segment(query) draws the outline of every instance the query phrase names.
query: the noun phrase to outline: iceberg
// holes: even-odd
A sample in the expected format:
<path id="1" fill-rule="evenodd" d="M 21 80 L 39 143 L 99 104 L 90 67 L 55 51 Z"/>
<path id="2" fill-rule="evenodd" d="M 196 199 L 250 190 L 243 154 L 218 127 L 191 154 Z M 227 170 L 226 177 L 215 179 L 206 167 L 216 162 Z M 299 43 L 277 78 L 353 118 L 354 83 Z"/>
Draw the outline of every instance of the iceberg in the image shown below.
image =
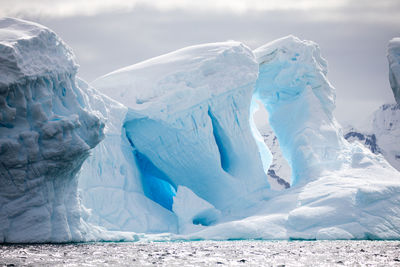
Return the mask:
<path id="1" fill-rule="evenodd" d="M 201 239 L 400 239 L 400 173 L 389 164 L 381 154 L 372 152 L 357 142 L 348 143 L 333 115 L 335 92 L 327 77 L 327 62 L 322 58 L 317 44 L 290 36 L 269 43 L 253 51 L 242 43 L 233 41 L 192 46 L 118 70 L 97 79 L 90 85 L 76 77 L 78 68 L 71 50 L 56 34 L 41 25 L 16 19 L 7 18 L 0 21 L 0 243 L 142 240 Z M 269 113 L 269 129 L 259 132 L 252 118 L 259 102 Z M 392 109 L 385 109 L 377 123 L 393 118 Z M 285 158 L 292 172 L 283 171 Z M 272 153 L 264 143 L 271 144 Z"/>
<path id="2" fill-rule="evenodd" d="M 112 236 L 103 229 L 89 224 L 83 220 L 84 211 L 79 203 L 77 174 L 92 148 L 102 141 L 104 124 L 86 104 L 84 100 L 86 93 L 82 91 L 75 76 L 78 68 L 71 50 L 54 32 L 38 24 L 11 18 L 0 19 L 0 176 L 0 242 L 14 243 L 83 241 L 107 239 L 121 239 L 125 234 Z M 78 82 L 84 84 L 83 80 Z"/>
<path id="3" fill-rule="evenodd" d="M 399 207 L 400 175 L 381 155 L 376 155 L 359 143 L 350 144 L 344 139 L 339 126 L 332 114 L 334 107 L 334 89 L 326 78 L 327 71 L 326 62 L 321 56 L 318 46 L 314 42 L 300 40 L 292 35 L 264 45 L 255 50 L 256 59 L 260 64 L 259 76 L 256 85 L 255 98 L 264 104 L 269 113 L 269 121 L 279 141 L 283 154 L 288 160 L 293 172 L 292 177 L 292 186 L 286 190 L 270 193 L 269 197 L 253 207 L 254 213 L 242 219 L 222 223 L 185 236 L 189 239 L 231 239 L 250 238 L 303 240 L 330 239 L 398 239 L 400 235 Z"/>
<path id="4" fill-rule="evenodd" d="M 136 162 L 142 177 L 142 184 L 145 195 L 167 209 L 172 211 L 174 197 L 179 186 L 188 188 L 196 195 L 226 215 L 239 216 L 237 205 L 245 206 L 256 201 L 258 195 L 263 194 L 268 186 L 267 177 L 260 158 L 258 147 L 253 137 L 249 121 L 251 100 L 258 72 L 258 66 L 250 49 L 238 42 L 224 42 L 190 47 L 112 72 L 94 81 L 92 85 L 100 91 L 127 106 L 128 110 L 123 127 L 135 158 L 132 162 Z"/>

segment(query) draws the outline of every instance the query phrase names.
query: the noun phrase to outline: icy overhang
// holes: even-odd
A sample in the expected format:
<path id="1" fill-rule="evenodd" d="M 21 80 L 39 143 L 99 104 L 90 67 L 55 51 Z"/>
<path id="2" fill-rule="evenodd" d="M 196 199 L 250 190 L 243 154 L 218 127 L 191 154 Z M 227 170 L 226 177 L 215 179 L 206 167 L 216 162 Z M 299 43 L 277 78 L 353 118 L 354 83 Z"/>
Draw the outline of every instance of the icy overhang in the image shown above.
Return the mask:
<path id="1" fill-rule="evenodd" d="M 208 99 L 223 94 L 236 88 L 250 84 L 256 80 L 258 71 L 258 66 L 251 51 L 244 45 L 238 42 L 230 41 L 231 42 L 215 43 L 187 47 L 116 71 L 99 78 L 92 83 L 97 89 L 133 110 L 138 114 L 151 117 L 164 117 L 172 113 L 187 109 Z"/>

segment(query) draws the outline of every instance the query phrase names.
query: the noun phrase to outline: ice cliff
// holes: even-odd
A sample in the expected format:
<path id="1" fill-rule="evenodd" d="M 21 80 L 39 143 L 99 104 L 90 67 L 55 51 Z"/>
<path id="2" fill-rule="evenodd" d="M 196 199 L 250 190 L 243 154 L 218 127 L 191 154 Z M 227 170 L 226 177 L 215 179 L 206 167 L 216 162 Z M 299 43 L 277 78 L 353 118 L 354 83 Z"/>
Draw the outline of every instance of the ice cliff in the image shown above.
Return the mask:
<path id="1" fill-rule="evenodd" d="M 100 228 L 87 224 L 82 218 L 82 211 L 78 194 L 78 184 L 77 175 L 91 148 L 95 147 L 102 139 L 104 125 L 86 104 L 83 98 L 85 94 L 78 85 L 76 77 L 77 67 L 72 52 L 54 32 L 40 25 L 16 19 L 6 18 L 0 20 L 0 159 L 0 242 L 59 242 L 93 240 L 100 240 Z"/>

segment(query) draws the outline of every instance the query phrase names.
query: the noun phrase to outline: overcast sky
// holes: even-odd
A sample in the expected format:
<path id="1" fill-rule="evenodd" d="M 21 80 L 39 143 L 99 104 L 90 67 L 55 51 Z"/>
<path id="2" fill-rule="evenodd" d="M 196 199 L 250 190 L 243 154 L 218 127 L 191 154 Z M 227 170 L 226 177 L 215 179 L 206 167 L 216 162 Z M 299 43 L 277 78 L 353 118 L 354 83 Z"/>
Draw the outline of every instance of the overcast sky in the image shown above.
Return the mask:
<path id="1" fill-rule="evenodd" d="M 337 117 L 342 123 L 359 121 L 366 117 L 383 103 L 393 103 L 394 99 L 388 81 L 387 44 L 390 39 L 400 35 L 400 0 L 280 0 L 275 1 L 261 0 L 127 0 L 70 0 L 0 0 L 0 16 L 14 16 L 38 22 L 52 29 L 73 48 L 80 66 L 79 76 L 90 82 L 97 77 L 122 67 L 187 46 L 201 43 L 234 40 L 242 41 L 253 49 L 275 39 L 291 34 L 303 39 L 313 40 L 319 44 L 323 55 L 329 62 L 328 78 L 335 87 L 337 96 Z"/>

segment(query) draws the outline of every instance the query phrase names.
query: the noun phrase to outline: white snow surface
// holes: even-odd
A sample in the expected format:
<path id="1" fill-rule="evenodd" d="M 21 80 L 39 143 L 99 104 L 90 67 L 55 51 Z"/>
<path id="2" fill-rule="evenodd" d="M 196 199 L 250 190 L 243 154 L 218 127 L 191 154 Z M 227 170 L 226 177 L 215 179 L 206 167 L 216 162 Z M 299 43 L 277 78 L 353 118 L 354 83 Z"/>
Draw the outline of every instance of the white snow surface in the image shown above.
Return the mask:
<path id="1" fill-rule="evenodd" d="M 45 76 L 50 74 L 73 73 L 77 72 L 77 65 L 74 60 L 74 56 L 71 49 L 53 32 L 47 28 L 38 24 L 11 18 L 1 18 L 0 39 L 0 62 L 3 62 L 0 66 L 0 85 L 1 87 L 20 82 L 29 78 L 34 79 L 39 76 Z"/>
<path id="2" fill-rule="evenodd" d="M 400 104 L 387 104 L 382 106 L 378 110 L 374 112 L 374 118 L 372 122 L 372 133 L 374 133 L 376 137 L 377 143 L 383 155 L 390 164 L 400 172 Z"/>
<path id="3" fill-rule="evenodd" d="M 6 18 L 0 20 L 0 111 L 0 242 L 18 243 L 37 242 L 59 242 L 101 240 L 119 240 L 123 238 L 134 240 L 134 234 L 110 233 L 101 228 L 86 223 L 82 216 L 84 212 L 80 204 L 77 191 L 77 173 L 89 154 L 89 150 L 98 144 L 103 137 L 103 123 L 90 109 L 83 100 L 85 93 L 78 85 L 75 77 L 76 67 L 71 50 L 50 30 L 40 25 L 17 19 Z"/>

